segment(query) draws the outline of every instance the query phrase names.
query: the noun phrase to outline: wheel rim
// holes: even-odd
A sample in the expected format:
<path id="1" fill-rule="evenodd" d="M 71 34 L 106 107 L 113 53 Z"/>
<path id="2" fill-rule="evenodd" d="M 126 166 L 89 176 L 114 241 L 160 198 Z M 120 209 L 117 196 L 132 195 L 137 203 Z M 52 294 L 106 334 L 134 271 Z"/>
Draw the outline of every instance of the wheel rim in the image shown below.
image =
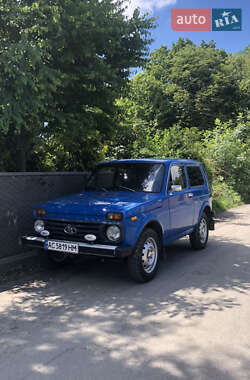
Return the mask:
<path id="1" fill-rule="evenodd" d="M 200 222 L 199 229 L 200 240 L 203 245 L 206 242 L 208 231 L 207 223 L 205 219 L 203 217 Z"/>
<path id="2" fill-rule="evenodd" d="M 144 271 L 149 274 L 150 273 L 155 269 L 157 263 L 158 255 L 158 249 L 157 244 L 153 238 L 151 237 L 145 241 L 144 246 L 142 252 L 142 263 Z"/>

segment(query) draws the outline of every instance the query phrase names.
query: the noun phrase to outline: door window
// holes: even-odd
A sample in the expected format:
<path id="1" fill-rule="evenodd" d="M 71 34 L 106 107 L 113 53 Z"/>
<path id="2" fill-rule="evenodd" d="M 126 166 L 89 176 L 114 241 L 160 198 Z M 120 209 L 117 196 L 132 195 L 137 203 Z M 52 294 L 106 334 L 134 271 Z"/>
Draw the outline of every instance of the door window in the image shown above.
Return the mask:
<path id="1" fill-rule="evenodd" d="M 184 166 L 176 165 L 172 165 L 170 169 L 170 173 L 168 185 L 168 190 L 170 190 L 172 185 L 181 185 L 184 190 L 187 186 L 185 173 Z"/>
<path id="2" fill-rule="evenodd" d="M 202 186 L 204 185 L 204 179 L 201 170 L 199 166 L 187 166 L 188 178 L 189 176 L 189 182 L 191 187 Z"/>

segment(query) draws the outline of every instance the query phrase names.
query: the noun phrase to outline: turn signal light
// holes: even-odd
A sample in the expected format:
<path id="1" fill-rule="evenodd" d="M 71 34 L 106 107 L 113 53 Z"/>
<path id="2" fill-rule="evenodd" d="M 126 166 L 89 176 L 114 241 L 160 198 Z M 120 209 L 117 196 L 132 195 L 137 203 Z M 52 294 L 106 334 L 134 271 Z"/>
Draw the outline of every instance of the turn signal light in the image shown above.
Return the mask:
<path id="1" fill-rule="evenodd" d="M 129 219 L 132 221 L 136 221 L 137 220 L 137 216 L 134 216 Z"/>
<path id="2" fill-rule="evenodd" d="M 124 216 L 120 213 L 107 213 L 106 216 L 107 219 L 110 220 L 117 221 L 121 221 L 123 217 Z"/>
<path id="3" fill-rule="evenodd" d="M 37 216 L 45 216 L 46 214 L 46 210 L 44 209 L 36 209 L 35 212 Z"/>

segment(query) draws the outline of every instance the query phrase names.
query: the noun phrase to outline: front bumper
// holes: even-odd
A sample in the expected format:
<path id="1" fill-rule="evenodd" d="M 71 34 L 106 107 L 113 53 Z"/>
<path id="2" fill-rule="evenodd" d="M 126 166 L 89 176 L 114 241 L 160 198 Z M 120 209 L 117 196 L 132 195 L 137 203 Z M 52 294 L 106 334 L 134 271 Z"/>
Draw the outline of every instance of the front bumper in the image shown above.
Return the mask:
<path id="1" fill-rule="evenodd" d="M 133 247 L 122 247 L 109 245 L 95 244 L 89 244 L 81 242 L 75 241 L 77 242 L 62 240 L 59 241 L 62 242 L 73 244 L 78 244 L 79 248 L 79 254 L 91 256 L 107 257 L 114 258 L 125 258 L 132 254 Z M 29 235 L 30 236 L 24 236 L 21 238 L 23 246 L 26 246 L 36 248 L 40 248 L 52 253 L 57 251 L 44 249 L 44 244 L 47 239 L 46 238 Z M 58 241 L 60 240 L 48 239 L 51 241 Z"/>

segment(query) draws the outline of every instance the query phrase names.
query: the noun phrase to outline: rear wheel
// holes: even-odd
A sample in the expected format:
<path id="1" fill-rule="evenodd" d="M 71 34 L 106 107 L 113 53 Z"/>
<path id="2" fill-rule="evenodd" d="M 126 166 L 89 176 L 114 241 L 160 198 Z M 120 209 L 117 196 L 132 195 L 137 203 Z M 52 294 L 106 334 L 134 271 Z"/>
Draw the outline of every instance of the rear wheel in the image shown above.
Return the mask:
<path id="1" fill-rule="evenodd" d="M 128 259 L 128 270 L 130 275 L 135 281 L 140 282 L 145 282 L 151 280 L 155 275 L 158 269 L 161 246 L 158 234 L 154 230 L 150 229 L 146 229 L 141 235 L 137 243 L 133 253 Z"/>
<path id="2" fill-rule="evenodd" d="M 203 213 L 196 228 L 195 229 L 192 234 L 189 235 L 192 248 L 197 249 L 204 249 L 207 243 L 209 231 L 209 225 L 208 218 L 206 214 L 207 213 Z"/>

